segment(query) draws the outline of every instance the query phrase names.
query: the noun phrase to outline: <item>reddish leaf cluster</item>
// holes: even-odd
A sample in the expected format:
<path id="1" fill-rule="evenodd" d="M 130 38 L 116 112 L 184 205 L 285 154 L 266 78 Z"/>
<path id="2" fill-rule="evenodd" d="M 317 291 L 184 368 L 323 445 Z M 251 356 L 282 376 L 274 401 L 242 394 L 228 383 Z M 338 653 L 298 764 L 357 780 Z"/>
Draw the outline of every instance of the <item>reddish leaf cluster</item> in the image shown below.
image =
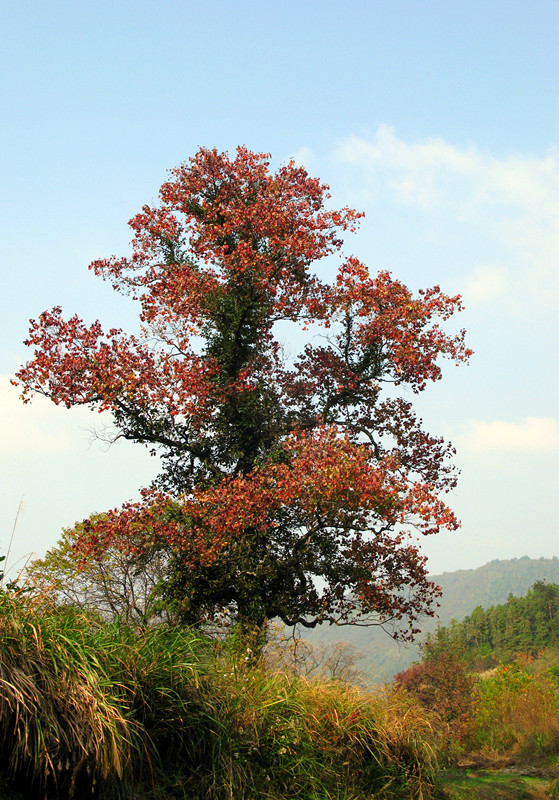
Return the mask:
<path id="1" fill-rule="evenodd" d="M 425 658 L 420 662 L 414 664 L 404 671 L 397 674 L 394 679 L 395 684 L 413 692 L 424 706 L 437 714 L 439 718 L 448 723 L 452 732 L 456 735 L 467 729 L 473 705 L 474 676 L 468 672 L 465 660 L 455 648 L 450 647 L 446 650 L 439 652 L 435 658 Z"/>
<path id="2" fill-rule="evenodd" d="M 324 284 L 311 270 L 311 264 L 341 248 L 341 232 L 354 229 L 360 215 L 350 209 L 326 210 L 327 188 L 291 162 L 271 174 L 267 156 L 239 148 L 235 158 L 203 148 L 161 187 L 159 208 L 145 207 L 130 223 L 134 233 L 131 256 L 93 262 L 92 270 L 141 303 L 142 336 L 134 337 L 113 329 L 104 334 L 98 321 L 89 327 L 76 317 L 65 322 L 58 307 L 33 322 L 28 344 L 35 347 L 34 358 L 17 373 L 25 397 L 38 392 L 68 406 L 79 404 L 112 411 L 119 435 L 158 450 L 165 464 L 156 492 L 94 523 L 85 543 L 99 556 L 105 547 L 139 541 L 137 530 L 146 530 L 144 548 L 161 547 L 170 552 L 168 592 L 185 605 L 185 613 L 196 619 L 224 606 L 241 619 L 258 625 L 271 616 L 305 624 L 376 619 L 408 620 L 407 636 L 420 613 L 429 612 L 436 593 L 426 576 L 425 560 L 402 531 L 408 524 L 424 534 L 458 526 L 439 494 L 456 485 L 451 446 L 423 431 L 410 403 L 394 393 L 400 385 L 416 393 L 441 376 L 440 357 L 462 362 L 470 356 L 462 333 L 449 337 L 439 326 L 461 307 L 460 297 L 447 297 L 436 286 L 415 296 L 386 271 L 373 277 L 354 256 L 343 260 L 334 284 Z M 277 338 L 278 321 L 316 327 L 318 333 L 293 361 L 285 358 Z"/>

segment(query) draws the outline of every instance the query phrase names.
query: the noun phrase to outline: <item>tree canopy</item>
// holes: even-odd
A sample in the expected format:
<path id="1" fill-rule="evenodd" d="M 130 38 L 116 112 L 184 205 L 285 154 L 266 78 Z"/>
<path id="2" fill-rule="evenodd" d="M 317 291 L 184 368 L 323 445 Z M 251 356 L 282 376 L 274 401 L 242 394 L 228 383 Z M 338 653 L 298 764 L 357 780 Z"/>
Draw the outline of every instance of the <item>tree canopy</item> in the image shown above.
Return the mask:
<path id="1" fill-rule="evenodd" d="M 63 315 L 59 306 L 33 320 L 27 344 L 35 349 L 33 358 L 16 374 L 26 400 L 37 392 L 67 406 L 83 405 L 112 412 L 116 435 L 145 445 L 162 457 L 162 473 L 139 501 L 90 520 L 77 546 L 85 557 L 102 558 L 104 551 L 118 547 L 141 558 L 154 550 L 165 552 L 169 564 L 164 589 L 188 622 L 196 622 L 226 609 L 237 621 L 257 626 L 277 616 L 287 624 L 394 622 L 401 636 L 412 636 L 418 615 L 431 612 L 437 588 L 428 580 L 424 557 L 408 531 L 430 534 L 459 525 L 443 496 L 457 484 L 451 445 L 424 430 L 409 398 L 441 377 L 440 358 L 461 362 L 470 356 L 462 331 L 450 336 L 440 325 L 461 307 L 460 298 L 444 295 L 437 286 L 414 294 L 385 270 L 373 276 L 355 256 L 342 257 L 335 281 L 327 284 L 312 269 L 318 261 L 341 250 L 343 232 L 355 230 L 360 214 L 350 209 L 328 210 L 328 188 L 291 161 L 272 173 L 268 156 L 239 147 L 234 157 L 204 148 L 168 176 L 156 207 L 146 206 L 129 222 L 133 232 L 131 256 L 94 261 L 89 268 L 140 303 L 140 331 L 135 336 Z M 288 346 L 301 342 L 300 353 L 292 356 L 279 340 L 289 325 Z"/>

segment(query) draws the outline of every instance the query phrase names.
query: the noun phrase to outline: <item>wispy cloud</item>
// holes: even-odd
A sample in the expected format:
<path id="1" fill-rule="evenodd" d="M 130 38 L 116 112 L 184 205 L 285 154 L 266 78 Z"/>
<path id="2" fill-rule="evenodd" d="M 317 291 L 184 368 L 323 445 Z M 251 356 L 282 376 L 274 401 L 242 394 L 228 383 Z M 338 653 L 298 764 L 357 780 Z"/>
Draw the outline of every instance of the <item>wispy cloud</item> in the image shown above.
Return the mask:
<path id="1" fill-rule="evenodd" d="M 64 408 L 58 407 L 45 398 L 37 397 L 30 403 L 24 405 L 20 399 L 18 389 L 11 385 L 9 376 L 0 376 L 0 452 L 3 458 L 22 455 L 58 453 L 74 451 L 83 447 L 85 429 L 92 427 L 92 422 L 98 422 L 98 416 L 86 409 L 74 409 L 70 412 Z"/>
<path id="2" fill-rule="evenodd" d="M 292 157 L 295 163 L 308 169 L 312 168 L 315 161 L 315 156 L 312 150 L 306 146 L 302 146 L 298 151 L 294 153 Z"/>
<path id="3" fill-rule="evenodd" d="M 508 452 L 541 453 L 559 451 L 559 424 L 556 419 L 528 417 L 524 422 L 516 423 L 498 420 L 488 421 L 473 420 L 469 424 L 467 432 L 461 439 L 462 447 L 473 453 Z"/>
<path id="4" fill-rule="evenodd" d="M 559 296 L 559 152 L 553 149 L 539 157 L 516 155 L 501 158 L 483 153 L 475 147 L 457 147 L 440 138 L 431 138 L 420 141 L 406 141 L 398 137 L 393 128 L 383 125 L 372 138 L 349 137 L 339 143 L 334 157 L 350 173 L 356 196 L 374 204 L 382 200 L 415 208 L 429 216 L 430 224 L 452 230 L 458 248 L 463 240 L 470 252 L 478 251 L 478 261 L 470 264 L 467 300 L 484 301 L 498 289 L 501 297 L 530 295 L 543 303 Z M 486 266 L 497 260 L 501 266 Z"/>
<path id="5" fill-rule="evenodd" d="M 476 302 L 484 302 L 491 301 L 500 296 L 509 289 L 508 278 L 505 270 L 502 266 L 493 264 L 479 264 L 471 273 L 465 282 L 463 293 L 470 299 L 472 299 Z"/>
<path id="6" fill-rule="evenodd" d="M 476 174 L 480 170 L 481 157 L 475 149 L 461 150 L 450 145 L 440 138 L 431 138 L 421 142 L 408 143 L 396 136 L 394 129 L 386 125 L 381 125 L 374 139 L 368 140 L 354 136 L 348 138 L 339 144 L 336 155 L 339 160 L 348 164 L 358 165 L 366 174 L 374 172 L 385 176 L 397 200 L 426 208 L 443 199 L 444 189 L 441 179 L 444 174 L 468 177 Z"/>

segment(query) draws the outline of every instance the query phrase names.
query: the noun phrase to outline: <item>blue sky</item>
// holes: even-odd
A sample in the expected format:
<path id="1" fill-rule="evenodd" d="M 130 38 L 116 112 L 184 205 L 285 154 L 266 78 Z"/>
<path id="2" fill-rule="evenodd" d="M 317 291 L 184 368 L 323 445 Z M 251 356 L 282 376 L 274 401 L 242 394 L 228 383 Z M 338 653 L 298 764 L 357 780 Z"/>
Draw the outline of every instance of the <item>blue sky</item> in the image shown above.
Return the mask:
<path id="1" fill-rule="evenodd" d="M 547 2 L 374 2 L 188 2 L 3 2 L 0 100 L 3 109 L 1 175 L 0 256 L 3 272 L 0 354 L 0 461 L 0 552 L 6 551 L 20 498 L 25 497 L 14 540 L 14 559 L 53 546 L 62 527 L 131 498 L 156 474 L 157 466 L 141 448 L 119 443 L 107 451 L 88 432 L 100 419 L 83 410 L 67 411 L 40 400 L 24 407 L 7 381 L 28 356 L 23 345 L 29 318 L 58 303 L 70 314 L 131 330 L 136 323 L 135 308 L 86 271 L 91 259 L 126 253 L 130 237 L 126 222 L 143 204 L 153 202 L 168 169 L 187 159 L 202 145 L 232 151 L 239 144 L 271 153 L 274 166 L 293 156 L 331 187 L 333 206 L 349 204 L 367 213 L 358 234 L 347 240 L 345 252 L 358 254 L 372 269 L 387 268 L 415 289 L 437 283 L 446 291 L 463 293 L 468 308 L 460 317 L 476 353 L 469 368 L 447 369 L 444 380 L 423 395 L 419 406 L 429 429 L 453 439 L 463 480 L 451 501 L 464 522 L 461 532 L 423 541 L 433 572 L 474 567 L 494 558 L 557 556 L 559 425 L 557 358 L 559 282 L 559 4 Z"/>

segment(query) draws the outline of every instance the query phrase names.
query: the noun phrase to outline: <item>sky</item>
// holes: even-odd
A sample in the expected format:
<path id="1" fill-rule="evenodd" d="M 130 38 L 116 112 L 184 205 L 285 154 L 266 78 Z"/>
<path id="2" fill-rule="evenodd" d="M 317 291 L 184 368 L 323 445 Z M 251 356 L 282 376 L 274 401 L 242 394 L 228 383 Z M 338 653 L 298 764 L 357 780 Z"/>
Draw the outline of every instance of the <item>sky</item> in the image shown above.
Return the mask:
<path id="1" fill-rule="evenodd" d="M 3 276 L 0 305 L 0 553 L 8 553 L 12 577 L 32 552 L 41 555 L 56 543 L 63 527 L 134 498 L 157 474 L 157 461 L 136 444 L 118 442 L 109 448 L 92 433 L 104 421 L 86 409 L 65 410 L 40 397 L 24 406 L 9 379 L 31 355 L 24 345 L 30 319 L 59 304 L 67 314 L 131 331 L 137 330 L 137 308 L 86 269 L 93 259 L 128 253 L 131 234 L 126 222 L 146 203 L 153 203 L 169 169 L 187 160 L 201 145 L 234 152 L 237 144 L 271 154 L 273 168 L 293 158 L 331 187 L 332 206 L 350 205 L 366 213 L 359 230 L 345 241 L 344 253 L 359 256 L 372 270 L 387 269 L 415 290 L 437 284 L 447 293 L 463 295 L 466 308 L 458 321 L 475 353 L 469 366 L 446 365 L 443 379 L 415 399 L 427 429 L 453 441 L 462 480 L 448 500 L 463 522 L 460 531 L 421 540 L 432 573 L 477 567 L 493 559 L 559 556 L 559 405 L 558 401 L 559 289 L 559 4 L 553 2 L 392 0 L 231 1 L 119 0 L 88 2 L 1 2 L 0 98 L 4 121 L 0 130 L 0 261 Z"/>

